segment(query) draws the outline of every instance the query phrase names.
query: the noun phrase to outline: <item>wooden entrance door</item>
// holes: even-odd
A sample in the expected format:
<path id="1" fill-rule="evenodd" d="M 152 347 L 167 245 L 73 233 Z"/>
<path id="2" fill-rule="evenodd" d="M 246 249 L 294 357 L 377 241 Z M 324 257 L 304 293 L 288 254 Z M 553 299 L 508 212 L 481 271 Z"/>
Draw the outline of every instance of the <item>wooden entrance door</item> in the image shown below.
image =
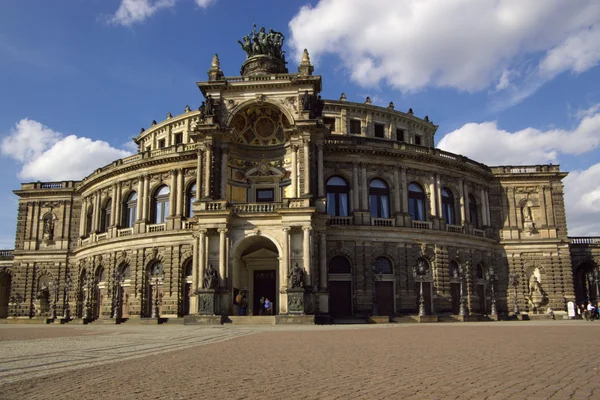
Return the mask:
<path id="1" fill-rule="evenodd" d="M 450 284 L 451 292 L 452 314 L 457 315 L 459 314 L 460 306 L 460 283 L 452 283 Z"/>
<path id="2" fill-rule="evenodd" d="M 11 276 L 7 274 L 2 274 L 0 277 L 0 318 L 8 318 L 8 307 L 10 292 Z"/>
<path id="3" fill-rule="evenodd" d="M 272 311 L 272 315 L 275 315 L 277 310 L 277 304 L 278 300 L 276 294 L 276 270 L 254 270 L 254 283 L 253 315 L 259 315 L 264 314 L 264 304 L 261 308 L 260 297 L 268 298 L 271 303 Z"/>
<path id="4" fill-rule="evenodd" d="M 329 307 L 330 313 L 333 318 L 343 318 L 352 316 L 352 290 L 351 281 L 329 281 Z"/>
<path id="5" fill-rule="evenodd" d="M 393 282 L 389 281 L 378 281 L 375 286 L 378 312 L 379 315 L 385 315 L 394 316 L 394 297 Z"/>

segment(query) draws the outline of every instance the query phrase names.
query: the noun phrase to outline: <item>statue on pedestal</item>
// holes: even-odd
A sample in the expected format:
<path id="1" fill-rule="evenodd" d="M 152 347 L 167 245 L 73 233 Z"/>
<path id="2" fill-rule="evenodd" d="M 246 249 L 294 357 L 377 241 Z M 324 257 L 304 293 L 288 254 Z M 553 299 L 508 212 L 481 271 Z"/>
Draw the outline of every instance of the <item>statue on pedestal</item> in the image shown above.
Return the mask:
<path id="1" fill-rule="evenodd" d="M 304 286 L 304 269 L 300 267 L 299 266 L 297 262 L 294 267 L 292 269 L 289 276 L 290 278 L 291 284 L 291 288 L 303 288 Z"/>
<path id="2" fill-rule="evenodd" d="M 208 268 L 205 270 L 203 279 L 204 283 L 204 288 L 207 289 L 215 289 L 218 285 L 218 276 L 217 271 L 213 268 L 211 264 L 209 264 Z"/>

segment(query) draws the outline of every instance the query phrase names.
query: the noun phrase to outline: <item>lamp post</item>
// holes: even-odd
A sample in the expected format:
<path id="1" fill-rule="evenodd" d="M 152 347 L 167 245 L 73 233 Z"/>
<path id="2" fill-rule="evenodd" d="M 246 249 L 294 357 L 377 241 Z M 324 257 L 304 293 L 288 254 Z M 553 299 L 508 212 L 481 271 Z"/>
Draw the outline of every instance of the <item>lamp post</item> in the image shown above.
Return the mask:
<path id="1" fill-rule="evenodd" d="M 414 277 L 415 281 L 419 282 L 419 297 L 418 304 L 419 302 L 419 307 L 418 316 L 426 316 L 427 314 L 423 292 L 423 282 L 427 277 L 428 270 L 424 260 L 419 259 L 417 263 L 417 268 L 414 272 Z"/>
<path id="2" fill-rule="evenodd" d="M 509 275 L 509 281 L 512 286 L 513 286 L 514 290 L 514 314 L 516 315 L 520 313 L 518 301 L 518 288 L 520 276 L 516 273 L 513 273 Z"/>
<path id="3" fill-rule="evenodd" d="M 53 294 L 52 315 L 52 319 L 57 319 L 57 307 L 59 291 L 59 280 L 57 276 L 52 283 L 53 287 Z"/>
<path id="4" fill-rule="evenodd" d="M 594 283 L 596 283 L 596 301 L 599 301 L 600 299 L 600 289 L 598 286 L 598 279 L 600 274 L 598 273 L 598 269 L 597 267 L 594 271 L 592 276 L 594 277 Z"/>
<path id="5" fill-rule="evenodd" d="M 121 280 L 121 274 L 117 272 L 114 274 L 114 278 L 113 301 L 113 309 L 112 316 L 115 320 L 119 320 L 121 317 L 121 309 L 120 305 L 121 297 L 121 290 L 120 292 L 121 286 L 120 284 Z"/>
<path id="6" fill-rule="evenodd" d="M 496 298 L 495 300 L 494 284 L 496 280 L 495 271 L 491 268 L 487 271 L 486 277 L 488 282 L 490 286 L 491 294 L 491 315 L 495 316 L 497 315 Z"/>
<path id="7" fill-rule="evenodd" d="M 83 319 L 88 321 L 91 317 L 91 300 L 92 282 L 93 280 L 91 276 L 90 276 L 86 278 L 85 286 L 86 288 L 86 293 L 84 305 L 84 310 Z"/>
<path id="8" fill-rule="evenodd" d="M 464 265 L 459 266 L 460 282 L 460 286 L 459 309 L 459 315 L 461 316 L 465 316 L 469 315 L 466 303 L 466 298 L 464 294 L 464 289 L 466 274 L 466 269 Z"/>
<path id="9" fill-rule="evenodd" d="M 375 264 L 372 267 L 373 276 L 372 287 L 372 315 L 377 317 L 378 313 L 378 305 L 376 289 L 376 281 L 380 281 L 382 279 L 382 275 L 381 272 L 377 273 Z"/>
<path id="10" fill-rule="evenodd" d="M 158 319 L 159 317 L 159 285 L 161 281 L 160 277 L 156 276 L 151 278 L 151 282 L 153 286 L 152 288 L 153 292 L 153 302 L 152 313 L 151 318 L 155 318 Z"/>
<path id="11" fill-rule="evenodd" d="M 65 272 L 64 300 L 63 315 L 63 319 L 67 320 L 71 319 L 70 318 L 69 293 L 71 285 L 71 279 L 67 269 Z"/>

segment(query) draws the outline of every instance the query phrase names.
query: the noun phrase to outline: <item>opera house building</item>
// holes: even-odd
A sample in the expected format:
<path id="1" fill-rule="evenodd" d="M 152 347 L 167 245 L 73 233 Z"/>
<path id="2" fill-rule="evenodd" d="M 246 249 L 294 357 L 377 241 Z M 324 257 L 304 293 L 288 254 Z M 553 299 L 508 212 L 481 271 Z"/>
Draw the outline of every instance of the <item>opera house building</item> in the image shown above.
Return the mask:
<path id="1" fill-rule="evenodd" d="M 557 318 L 566 316 L 568 302 L 598 301 L 600 239 L 588 237 L 568 238 L 562 179 L 568 174 L 555 165 L 488 166 L 467 157 L 434 148 L 437 125 L 417 112 L 373 105 L 368 97 L 364 102 L 321 99 L 322 77 L 315 74 L 306 50 L 296 71 L 288 72 L 280 33 L 260 31 L 244 37 L 240 45 L 247 55 L 239 76 L 224 75 L 217 55 L 212 58 L 207 80 L 197 83 L 204 102 L 146 127 L 134 139 L 138 153 L 101 167 L 80 181 L 24 183 L 15 193 L 19 197 L 15 249 L 0 251 L 0 317 L 6 321 L 121 322 L 243 323 L 244 319 L 262 318 L 267 323 L 320 323 L 342 321 L 427 321 L 495 319 L 523 315 L 544 317 L 551 308 Z"/>

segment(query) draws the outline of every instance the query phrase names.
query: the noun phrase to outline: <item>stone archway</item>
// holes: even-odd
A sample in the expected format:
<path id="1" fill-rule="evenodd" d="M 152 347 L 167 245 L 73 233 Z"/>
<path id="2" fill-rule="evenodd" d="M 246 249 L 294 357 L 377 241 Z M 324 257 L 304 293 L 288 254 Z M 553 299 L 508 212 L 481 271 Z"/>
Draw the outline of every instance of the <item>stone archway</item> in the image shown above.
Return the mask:
<path id="1" fill-rule="evenodd" d="M 273 315 L 287 312 L 287 293 L 282 293 L 281 287 L 283 280 L 280 265 L 280 253 L 278 247 L 274 241 L 264 236 L 255 235 L 246 238 L 237 244 L 234 253 L 235 257 L 232 277 L 231 300 L 229 304 L 233 304 L 238 293 L 246 294 L 248 303 L 247 315 L 263 315 L 267 314 L 259 299 L 267 297 L 272 304 L 272 309 L 268 314 Z M 232 314 L 237 314 L 237 306 L 236 304 Z"/>
<path id="2" fill-rule="evenodd" d="M 597 283 L 598 277 L 596 274 L 598 270 L 597 266 L 591 261 L 586 261 L 578 266 L 574 274 L 574 281 L 576 301 L 578 305 L 585 304 L 589 301 L 596 303 L 600 300 L 600 295 L 598 288 L 599 284 Z"/>
<path id="3" fill-rule="evenodd" d="M 7 273 L 0 273 L 0 318 L 8 318 L 8 310 L 10 294 L 11 286 L 11 275 Z"/>

